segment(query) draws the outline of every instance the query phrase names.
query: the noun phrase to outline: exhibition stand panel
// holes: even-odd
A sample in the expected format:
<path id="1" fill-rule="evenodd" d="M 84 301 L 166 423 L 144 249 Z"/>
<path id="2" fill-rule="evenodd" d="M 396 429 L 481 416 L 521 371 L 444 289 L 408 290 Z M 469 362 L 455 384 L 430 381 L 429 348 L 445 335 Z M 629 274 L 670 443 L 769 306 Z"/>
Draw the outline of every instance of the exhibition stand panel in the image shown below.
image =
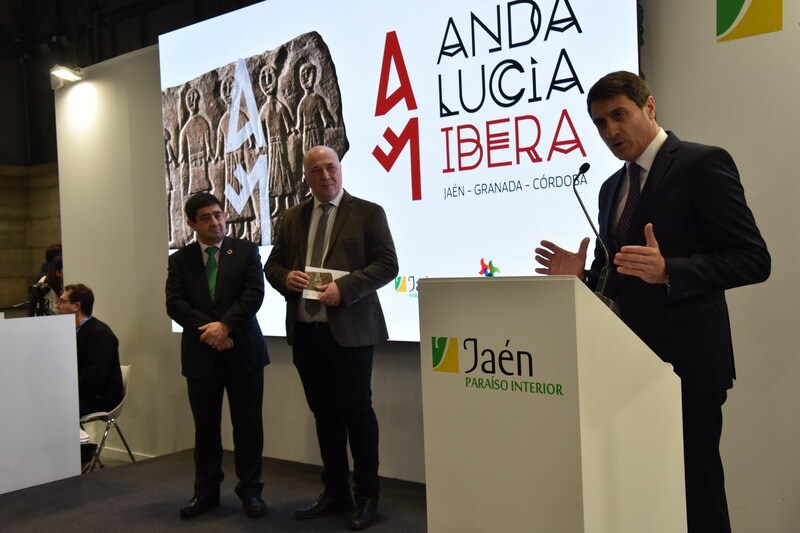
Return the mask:
<path id="1" fill-rule="evenodd" d="M 0 320 L 0 337 L 2 344 L 0 359 L 0 374 L 2 381 L 0 388 L 0 425 L 3 429 L 0 439 L 0 494 L 81 474 L 79 410 L 75 324 L 74 314 L 69 315 L 33 317 Z"/>
<path id="2" fill-rule="evenodd" d="M 670 366 L 661 360 L 578 279 L 570 276 L 543 277 L 422 279 L 419 286 L 422 380 L 428 524 L 430 532 L 512 532 L 673 533 L 686 531 L 680 381 Z"/>

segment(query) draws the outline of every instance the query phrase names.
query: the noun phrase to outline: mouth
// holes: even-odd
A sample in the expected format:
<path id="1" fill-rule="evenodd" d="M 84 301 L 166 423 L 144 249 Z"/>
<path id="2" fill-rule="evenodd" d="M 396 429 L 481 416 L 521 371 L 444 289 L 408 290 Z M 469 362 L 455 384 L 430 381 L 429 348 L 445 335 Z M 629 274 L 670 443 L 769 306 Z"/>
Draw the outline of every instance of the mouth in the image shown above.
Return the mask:
<path id="1" fill-rule="evenodd" d="M 626 143 L 623 141 L 619 141 L 617 142 L 611 143 L 608 145 L 610 149 L 613 153 L 618 154 L 624 151 L 625 149 Z"/>

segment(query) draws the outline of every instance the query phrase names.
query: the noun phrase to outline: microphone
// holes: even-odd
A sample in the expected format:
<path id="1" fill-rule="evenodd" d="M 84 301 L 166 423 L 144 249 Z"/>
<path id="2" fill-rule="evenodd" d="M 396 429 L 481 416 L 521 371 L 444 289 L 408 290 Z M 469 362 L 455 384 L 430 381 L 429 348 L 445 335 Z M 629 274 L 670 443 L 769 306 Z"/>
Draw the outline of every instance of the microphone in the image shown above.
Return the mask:
<path id="1" fill-rule="evenodd" d="M 600 273 L 595 293 L 613 312 L 619 316 L 619 310 L 615 301 L 605 295 L 605 287 L 608 276 L 610 262 L 608 248 L 600 236 L 576 188 L 578 176 L 585 174 L 590 168 L 589 162 L 584 162 L 581 166 L 578 173 L 572 183 L 572 189 L 595 235 L 597 240 L 601 246 L 604 256 L 604 265 Z"/>

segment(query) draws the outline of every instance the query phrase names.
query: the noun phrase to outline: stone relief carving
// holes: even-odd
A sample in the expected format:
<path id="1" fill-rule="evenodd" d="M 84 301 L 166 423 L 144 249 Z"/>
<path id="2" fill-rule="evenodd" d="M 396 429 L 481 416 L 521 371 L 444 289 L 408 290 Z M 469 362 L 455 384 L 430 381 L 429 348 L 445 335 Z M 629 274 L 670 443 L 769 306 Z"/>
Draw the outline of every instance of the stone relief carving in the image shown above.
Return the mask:
<path id="1" fill-rule="evenodd" d="M 169 215 L 169 248 L 177 248 L 190 242 L 193 234 L 186 224 L 182 207 L 189 195 L 201 191 L 211 192 L 222 201 L 228 216 L 228 235 L 247 239 L 263 245 L 270 244 L 280 218 L 287 209 L 307 198 L 310 193 L 302 173 L 302 154 L 313 145 L 324 144 L 332 147 L 342 158 L 349 148 L 342 112 L 342 101 L 334 64 L 327 46 L 319 34 L 312 32 L 297 37 L 275 49 L 225 65 L 178 86 L 162 90 L 162 105 L 165 151 L 165 176 Z"/>

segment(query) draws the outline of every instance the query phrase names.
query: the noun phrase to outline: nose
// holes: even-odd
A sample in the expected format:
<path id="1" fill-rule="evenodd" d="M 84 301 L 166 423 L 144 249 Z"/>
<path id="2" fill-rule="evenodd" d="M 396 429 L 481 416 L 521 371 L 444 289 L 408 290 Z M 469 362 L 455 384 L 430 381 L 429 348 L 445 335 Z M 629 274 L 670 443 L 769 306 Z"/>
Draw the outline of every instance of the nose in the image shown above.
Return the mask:
<path id="1" fill-rule="evenodd" d="M 605 138 L 612 139 L 618 135 L 619 129 L 613 122 L 607 122 L 604 128 L 603 134 Z"/>

